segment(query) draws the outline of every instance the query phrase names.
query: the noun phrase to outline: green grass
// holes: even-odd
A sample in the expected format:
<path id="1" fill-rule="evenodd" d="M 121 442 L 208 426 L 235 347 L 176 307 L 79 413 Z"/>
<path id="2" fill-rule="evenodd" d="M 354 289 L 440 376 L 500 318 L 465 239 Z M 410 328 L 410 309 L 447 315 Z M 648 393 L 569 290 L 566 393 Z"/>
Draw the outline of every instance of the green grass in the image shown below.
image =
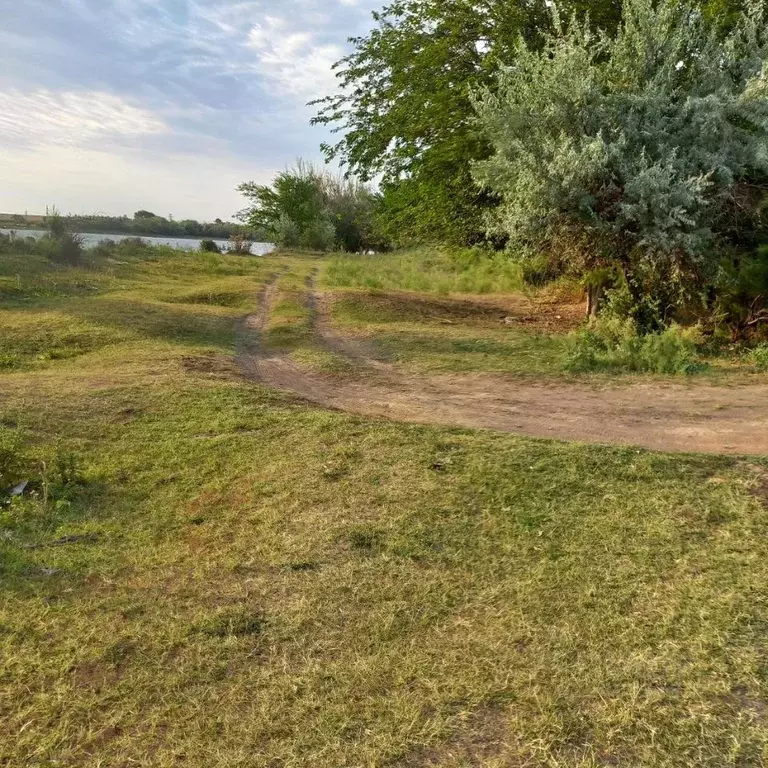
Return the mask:
<path id="1" fill-rule="evenodd" d="M 521 267 L 504 255 L 493 255 L 479 249 L 451 250 L 442 251 L 432 248 L 425 248 L 371 256 L 342 255 L 331 258 L 324 273 L 325 284 L 329 287 L 351 287 L 381 290 L 407 290 L 442 294 L 455 293 L 485 294 L 492 293 L 504 293 L 522 289 Z"/>
<path id="2" fill-rule="evenodd" d="M 768 755 L 766 632 L 768 624 L 768 513 L 764 503 L 766 463 L 538 441 L 484 432 L 405 425 L 317 409 L 239 378 L 231 357 L 241 306 L 168 299 L 235 291 L 228 270 L 241 270 L 242 290 L 256 295 L 264 279 L 287 268 L 278 287 L 276 325 L 291 317 L 307 328 L 297 293 L 315 262 L 305 258 L 242 259 L 153 253 L 124 265 L 104 264 L 87 274 L 98 288 L 83 295 L 39 287 L 74 284 L 85 273 L 30 266 L 24 304 L 2 301 L 3 341 L 23 349 L 31 332 L 25 323 L 6 325 L 6 316 L 65 317 L 113 340 L 70 359 L 52 358 L 0 374 L 0 424 L 24 438 L 24 466 L 38 494 L 1 507 L 0 522 L 0 764 L 52 766 L 368 766 L 761 766 Z M 55 477 L 61 457 L 74 459 L 81 478 L 65 484 Z"/>
<path id="3" fill-rule="evenodd" d="M 567 354 L 565 334 L 552 334 L 504 325 L 505 308 L 491 305 L 474 308 L 470 305 L 457 305 L 423 296 L 353 291 L 339 293 L 332 306 L 333 325 L 341 334 L 364 337 L 376 356 L 395 363 L 405 369 L 421 373 L 458 372 L 502 372 L 525 376 L 558 375 L 564 371 Z"/>

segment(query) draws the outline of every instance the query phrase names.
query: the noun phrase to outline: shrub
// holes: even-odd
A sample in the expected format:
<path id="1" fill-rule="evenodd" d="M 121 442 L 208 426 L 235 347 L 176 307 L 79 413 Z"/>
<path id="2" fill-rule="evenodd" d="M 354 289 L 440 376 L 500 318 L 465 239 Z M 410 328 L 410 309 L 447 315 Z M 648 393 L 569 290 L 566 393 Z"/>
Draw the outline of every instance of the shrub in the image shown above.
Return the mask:
<path id="1" fill-rule="evenodd" d="M 15 232 L 12 232 L 7 235 L 0 233 L 0 253 L 29 254 L 36 254 L 40 253 L 40 240 L 31 236 L 24 237 L 20 236 Z"/>
<path id="2" fill-rule="evenodd" d="M 335 232 L 333 224 L 329 221 L 321 219 L 317 219 L 309 224 L 301 234 L 299 244 L 301 247 L 320 251 L 327 251 L 333 249 L 335 241 Z"/>
<path id="3" fill-rule="evenodd" d="M 300 160 L 296 167 L 279 173 L 269 187 L 251 182 L 240 185 L 239 190 L 249 201 L 250 207 L 240 213 L 239 218 L 255 228 L 265 231 L 276 244 L 283 247 L 299 246 L 316 250 L 331 250 L 336 248 L 354 252 L 371 248 L 382 249 L 382 239 L 376 232 L 376 212 L 381 198 L 365 185 L 355 180 L 337 176 L 315 168 Z"/>
<path id="4" fill-rule="evenodd" d="M 240 255 L 244 255 L 251 254 L 252 242 L 248 240 L 241 234 L 231 234 L 230 241 L 229 252 Z"/>
<path id="5" fill-rule="evenodd" d="M 540 254 L 528 259 L 523 260 L 521 266 L 522 278 L 527 285 L 535 287 L 541 287 L 552 282 L 562 275 L 562 270 L 558 266 L 553 259 L 546 255 Z"/>
<path id="6" fill-rule="evenodd" d="M 701 340 L 701 332 L 698 326 L 686 328 L 673 324 L 659 332 L 640 335 L 632 318 L 624 319 L 609 315 L 591 320 L 586 327 L 572 333 L 568 339 L 567 369 L 576 372 L 603 370 L 635 372 L 648 372 L 660 374 L 686 374 L 695 371 L 700 365 L 697 348 Z"/>
<path id="7" fill-rule="evenodd" d="M 768 371 L 768 344 L 762 343 L 750 351 L 748 357 L 749 361 L 760 371 Z"/>
<path id="8" fill-rule="evenodd" d="M 203 239 L 200 243 L 200 252 L 219 253 L 221 252 L 219 247 L 215 241 L 211 239 Z"/>
<path id="9" fill-rule="evenodd" d="M 299 245 L 301 235 L 301 231 L 299 226 L 296 222 L 286 215 L 281 215 L 275 223 L 272 234 L 273 238 L 278 246 L 285 247 L 294 247 Z"/>
<path id="10" fill-rule="evenodd" d="M 147 241 L 139 237 L 127 237 L 120 240 L 117 244 L 117 248 L 122 252 L 145 251 L 152 250 L 153 246 Z"/>
<path id="11" fill-rule="evenodd" d="M 81 234 L 64 233 L 55 240 L 55 246 L 51 252 L 51 259 L 57 263 L 68 266 L 76 266 L 81 262 L 83 255 L 83 238 Z"/>
<path id="12" fill-rule="evenodd" d="M 501 69 L 497 88 L 486 88 L 474 99 L 480 123 L 496 154 L 474 166 L 477 180 L 503 200 L 490 231 L 508 236 L 511 248 L 556 254 L 573 276 L 580 277 L 605 266 L 624 276 L 635 299 L 648 295 L 660 301 L 662 316 L 675 314 L 668 309 L 692 306 L 717 275 L 723 245 L 739 239 L 741 230 L 755 230 L 759 219 L 759 195 L 745 195 L 744 188 L 760 187 L 768 173 L 768 108 L 765 71 L 768 47 L 764 14 L 756 2 L 723 39 L 708 28 L 698 3 L 688 0 L 624 0 L 622 24 L 615 37 L 594 33 L 587 22 L 562 23 L 552 3 L 552 33 L 546 36 L 541 51 L 520 39 L 513 66 Z M 641 330 L 654 330 L 660 317 L 635 317 Z"/>

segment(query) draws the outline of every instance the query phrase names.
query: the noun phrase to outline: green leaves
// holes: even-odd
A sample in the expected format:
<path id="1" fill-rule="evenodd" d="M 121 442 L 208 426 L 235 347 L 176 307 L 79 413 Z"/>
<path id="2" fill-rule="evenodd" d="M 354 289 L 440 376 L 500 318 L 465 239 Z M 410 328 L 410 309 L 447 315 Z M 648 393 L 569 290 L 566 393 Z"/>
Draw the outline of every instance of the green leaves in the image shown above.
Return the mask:
<path id="1" fill-rule="evenodd" d="M 265 229 L 278 245 L 286 247 L 302 247 L 325 251 L 337 248 L 353 251 L 378 245 L 379 239 L 374 231 L 374 213 L 379 200 L 366 186 L 353 180 L 338 178 L 300 161 L 295 168 L 285 170 L 277 175 L 271 186 L 259 185 L 252 182 L 242 184 L 237 188 L 252 204 L 238 215 L 253 227 Z"/>
<path id="2" fill-rule="evenodd" d="M 496 220 L 516 248 L 554 253 L 565 270 L 580 276 L 592 269 L 614 265 L 641 293 L 662 298 L 663 307 L 679 303 L 716 272 L 738 182 L 768 176 L 768 100 L 760 93 L 768 48 L 762 14 L 743 16 L 735 30 L 723 39 L 708 26 L 698 8 L 691 2 L 625 0 L 623 23 L 614 38 L 592 32 L 587 24 L 574 20 L 547 37 L 540 51 L 521 41 L 514 53 L 515 65 L 501 69 L 495 86 L 479 89 L 473 103 L 496 154 L 473 165 L 476 179 L 503 199 Z"/>

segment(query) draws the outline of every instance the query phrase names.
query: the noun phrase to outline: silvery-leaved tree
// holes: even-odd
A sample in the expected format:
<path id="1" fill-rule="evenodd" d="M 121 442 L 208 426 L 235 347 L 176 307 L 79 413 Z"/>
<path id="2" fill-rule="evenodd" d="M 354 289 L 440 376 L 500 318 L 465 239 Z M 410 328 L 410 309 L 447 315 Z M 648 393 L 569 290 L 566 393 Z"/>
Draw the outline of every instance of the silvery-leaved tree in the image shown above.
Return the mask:
<path id="1" fill-rule="evenodd" d="M 768 178 L 768 42 L 762 9 L 756 4 L 725 37 L 710 29 L 695 4 L 677 0 L 625 0 L 621 27 L 613 39 L 575 20 L 563 24 L 553 7 L 555 23 L 543 49 L 533 50 L 521 39 L 512 65 L 499 71 L 497 87 L 482 90 L 473 97 L 478 119 L 496 152 L 474 166 L 475 179 L 503 200 L 491 225 L 510 237 L 510 247 L 519 252 L 546 254 L 564 271 L 583 277 L 590 290 L 592 312 L 609 275 L 621 280 L 633 299 L 631 310 L 647 325 L 663 323 L 676 308 L 697 295 L 716 273 L 727 235 L 750 218 L 741 212 L 754 207 L 752 191 Z"/>

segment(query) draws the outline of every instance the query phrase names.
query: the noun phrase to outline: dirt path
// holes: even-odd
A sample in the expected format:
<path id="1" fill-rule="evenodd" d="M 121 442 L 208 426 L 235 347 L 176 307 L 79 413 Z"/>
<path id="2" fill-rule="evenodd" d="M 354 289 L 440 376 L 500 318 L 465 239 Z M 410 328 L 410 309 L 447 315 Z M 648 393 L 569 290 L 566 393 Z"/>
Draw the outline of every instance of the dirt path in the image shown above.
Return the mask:
<path id="1" fill-rule="evenodd" d="M 330 328 L 325 297 L 308 282 L 309 303 L 317 336 L 324 346 L 354 364 L 355 375 L 324 375 L 300 369 L 288 355 L 261 348 L 259 338 L 266 325 L 278 275 L 269 280 L 260 297 L 258 312 L 243 321 L 237 360 L 245 374 L 273 387 L 292 392 L 313 403 L 353 413 L 380 416 L 402 421 L 489 429 L 532 436 L 600 443 L 634 445 L 664 451 L 751 454 L 768 454 L 768 385 L 753 385 L 728 388 L 699 383 L 663 385 L 656 382 L 617 387 L 530 381 L 503 375 L 479 374 L 443 375 L 426 377 L 404 374 L 385 362 L 372 358 L 362 343 L 336 335 Z"/>

